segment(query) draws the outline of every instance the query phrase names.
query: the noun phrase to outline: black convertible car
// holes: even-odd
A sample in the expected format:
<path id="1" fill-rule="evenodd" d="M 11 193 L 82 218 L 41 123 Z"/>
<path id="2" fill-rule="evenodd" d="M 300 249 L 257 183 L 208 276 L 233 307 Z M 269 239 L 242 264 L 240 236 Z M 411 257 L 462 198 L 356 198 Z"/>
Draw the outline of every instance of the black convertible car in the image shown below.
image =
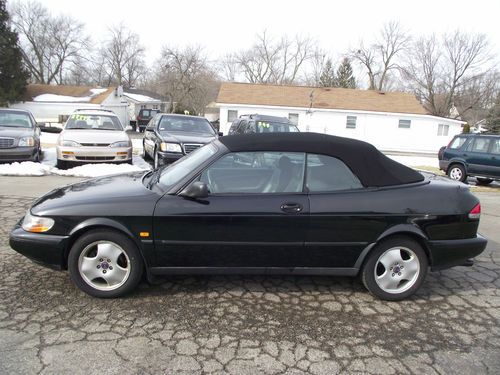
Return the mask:
<path id="1" fill-rule="evenodd" d="M 99 297 L 117 297 L 134 290 L 144 272 L 149 279 L 163 274 L 244 273 L 330 275 L 359 275 L 369 291 L 382 299 L 399 300 L 414 294 L 423 283 L 429 267 L 436 270 L 467 263 L 484 250 L 487 241 L 477 233 L 480 213 L 479 201 L 464 184 L 432 175 L 425 176 L 386 157 L 369 144 L 355 140 L 311 133 L 274 133 L 223 137 L 191 153 L 170 166 L 147 172 L 97 178 L 57 189 L 38 199 L 11 233 L 10 244 L 16 251 L 44 265 L 59 269 L 68 269 L 72 279 L 84 292 Z"/>

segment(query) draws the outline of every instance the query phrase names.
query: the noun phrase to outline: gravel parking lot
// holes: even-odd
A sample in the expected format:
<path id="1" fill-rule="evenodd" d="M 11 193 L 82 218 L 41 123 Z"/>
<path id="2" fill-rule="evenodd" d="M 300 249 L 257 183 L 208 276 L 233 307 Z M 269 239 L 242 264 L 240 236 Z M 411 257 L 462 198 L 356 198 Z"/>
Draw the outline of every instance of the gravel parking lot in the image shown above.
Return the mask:
<path id="1" fill-rule="evenodd" d="M 357 279 L 334 277 L 207 276 L 166 278 L 160 285 L 150 286 L 144 283 L 137 292 L 125 298 L 114 300 L 101 300 L 88 297 L 73 286 L 67 273 L 54 271 L 38 266 L 11 250 L 8 244 L 8 233 L 35 197 L 55 185 L 70 182 L 62 177 L 46 176 L 27 182 L 21 178 L 0 177 L 1 258 L 0 270 L 0 374 L 60 373 L 151 374 L 163 373 L 302 374 L 368 373 L 373 374 L 500 374 L 500 194 L 478 193 L 483 205 L 481 232 L 489 238 L 489 246 L 472 268 L 459 267 L 430 275 L 420 292 L 409 300 L 397 303 L 380 301 L 368 294 Z"/>

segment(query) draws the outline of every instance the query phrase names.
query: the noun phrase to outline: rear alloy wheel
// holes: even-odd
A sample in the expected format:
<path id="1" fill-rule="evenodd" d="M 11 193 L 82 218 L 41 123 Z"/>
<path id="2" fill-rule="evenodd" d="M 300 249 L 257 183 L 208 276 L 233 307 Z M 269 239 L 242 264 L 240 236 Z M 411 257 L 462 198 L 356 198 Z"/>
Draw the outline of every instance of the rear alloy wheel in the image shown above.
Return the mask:
<path id="1" fill-rule="evenodd" d="M 140 281 L 143 270 L 143 264 L 141 256 L 134 242 L 123 234 L 109 230 L 94 230 L 84 234 L 75 242 L 70 251 L 68 259 L 68 267 L 71 279 L 84 292 L 94 297 L 107 298 L 119 297 L 133 290 Z"/>
<path id="2" fill-rule="evenodd" d="M 467 176 L 465 169 L 461 164 L 453 164 L 448 170 L 448 176 L 452 179 L 458 181 L 463 182 L 466 180 Z"/>
<path id="3" fill-rule="evenodd" d="M 395 301 L 404 299 L 414 294 L 421 286 L 426 276 L 428 267 L 428 261 L 426 253 L 418 243 L 405 237 L 393 237 L 381 243 L 370 253 L 362 271 L 362 280 L 366 288 L 374 295 L 382 299 Z"/>
<path id="4" fill-rule="evenodd" d="M 477 177 L 477 183 L 483 185 L 487 185 L 491 183 L 492 181 L 493 183 L 493 179 L 485 178 L 483 178 Z"/>

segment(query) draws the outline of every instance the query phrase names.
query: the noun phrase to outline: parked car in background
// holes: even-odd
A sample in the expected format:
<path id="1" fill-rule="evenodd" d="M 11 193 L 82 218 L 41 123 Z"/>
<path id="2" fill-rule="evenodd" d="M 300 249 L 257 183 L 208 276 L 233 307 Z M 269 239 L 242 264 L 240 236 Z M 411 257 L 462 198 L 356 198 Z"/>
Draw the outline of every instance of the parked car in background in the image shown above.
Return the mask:
<path id="1" fill-rule="evenodd" d="M 159 113 L 150 122 L 146 128 L 143 144 L 144 159 L 153 159 L 155 168 L 163 164 L 174 162 L 183 156 L 206 144 L 211 142 L 217 138 L 219 134 L 215 131 L 209 121 L 203 117 L 174 114 L 169 114 Z"/>
<path id="2" fill-rule="evenodd" d="M 299 132 L 298 128 L 288 119 L 284 117 L 268 116 L 266 115 L 252 114 L 250 115 L 243 115 L 232 122 L 229 130 L 228 135 L 262 133 L 291 132 Z"/>
<path id="3" fill-rule="evenodd" d="M 140 109 L 140 110 L 136 117 L 136 124 L 140 132 L 144 132 L 145 129 L 147 125 L 151 119 L 153 117 L 161 111 L 157 109 Z"/>
<path id="4" fill-rule="evenodd" d="M 69 270 L 70 277 L 81 290 L 95 297 L 117 297 L 134 290 L 144 273 L 151 279 L 158 275 L 210 273 L 247 274 L 251 273 L 360 276 L 367 289 L 381 299 L 401 300 L 417 292 L 423 283 L 429 268 L 436 270 L 467 264 L 485 249 L 487 241 L 477 233 L 481 209 L 479 201 L 464 184 L 431 174 L 424 175 L 385 156 L 369 144 L 356 140 L 313 133 L 273 133 L 223 137 L 194 151 L 169 167 L 84 181 L 55 190 L 38 199 L 10 234 L 10 246 L 21 254 L 50 267 Z"/>
<path id="5" fill-rule="evenodd" d="M 463 182 L 467 179 L 468 176 L 476 177 L 478 182 L 482 184 L 488 184 L 495 180 L 500 180 L 500 135 L 478 134 L 461 134 L 455 136 L 448 145 L 441 148 L 438 154 L 439 162 L 439 167 L 452 179 Z"/>
<path id="6" fill-rule="evenodd" d="M 42 154 L 40 140 L 40 130 L 31 112 L 23 110 L 0 108 L 0 162 L 30 161 L 39 162 Z"/>
<path id="7" fill-rule="evenodd" d="M 63 130 L 60 134 L 57 143 L 57 168 L 67 168 L 72 165 L 87 163 L 132 163 L 132 144 L 129 137 L 116 114 L 111 111 L 103 110 L 84 109 L 75 111 L 68 119 Z"/>

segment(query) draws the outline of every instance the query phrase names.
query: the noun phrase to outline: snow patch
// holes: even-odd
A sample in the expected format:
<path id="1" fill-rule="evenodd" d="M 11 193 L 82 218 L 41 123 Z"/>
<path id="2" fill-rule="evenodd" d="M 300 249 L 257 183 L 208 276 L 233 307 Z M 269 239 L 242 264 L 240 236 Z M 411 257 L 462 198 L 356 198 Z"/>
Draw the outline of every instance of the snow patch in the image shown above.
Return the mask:
<path id="1" fill-rule="evenodd" d="M 161 103 L 161 101 L 157 99 L 155 99 L 145 95 L 135 94 L 125 92 L 123 95 L 126 96 L 131 99 L 140 102 L 148 102 Z"/>
<path id="2" fill-rule="evenodd" d="M 42 94 L 37 96 L 33 98 L 33 101 L 38 102 L 89 102 L 94 97 L 108 90 L 103 88 L 99 89 L 98 87 L 94 89 L 90 89 L 91 94 L 88 96 L 77 97 L 53 94 Z"/>
<path id="3" fill-rule="evenodd" d="M 129 164 L 110 164 L 104 163 L 86 164 L 65 170 L 61 170 L 55 167 L 56 163 L 56 148 L 44 149 L 43 162 L 37 163 L 28 161 L 24 162 L 16 162 L 9 164 L 0 164 L 0 175 L 29 176 L 58 175 L 63 176 L 86 177 L 98 177 L 108 175 L 117 174 L 140 171 L 145 171 L 151 169 L 151 166 L 139 156 L 133 156 L 133 165 Z"/>

